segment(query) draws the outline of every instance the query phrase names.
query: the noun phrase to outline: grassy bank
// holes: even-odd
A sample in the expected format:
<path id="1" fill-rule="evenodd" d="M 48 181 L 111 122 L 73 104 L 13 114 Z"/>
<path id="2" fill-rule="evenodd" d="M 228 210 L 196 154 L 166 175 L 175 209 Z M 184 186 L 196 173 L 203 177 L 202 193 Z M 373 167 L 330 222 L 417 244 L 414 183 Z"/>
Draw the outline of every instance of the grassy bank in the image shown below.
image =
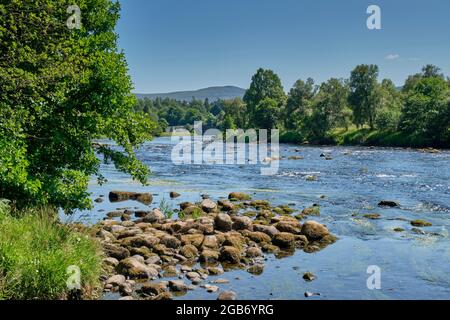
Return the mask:
<path id="1" fill-rule="evenodd" d="M 450 140 L 447 145 L 436 145 L 409 135 L 396 131 L 371 129 L 369 128 L 364 128 L 358 129 L 353 127 L 348 129 L 341 128 L 331 131 L 327 138 L 316 141 L 309 141 L 309 144 L 326 145 L 359 146 L 395 147 L 414 148 L 424 148 L 428 147 L 441 148 L 450 148 Z M 306 140 L 302 136 L 294 132 L 286 132 L 281 134 L 280 138 L 280 142 L 284 143 L 303 144 Z"/>
<path id="2" fill-rule="evenodd" d="M 68 288 L 67 283 L 69 277 L 68 266 L 77 266 L 81 272 L 81 294 L 83 298 L 88 299 L 94 297 L 101 270 L 101 252 L 98 243 L 86 234 L 76 230 L 72 227 L 59 223 L 55 212 L 49 209 L 36 209 L 12 213 L 6 201 L 0 201 L 0 299 L 65 299 L 70 297 L 74 292 Z"/>

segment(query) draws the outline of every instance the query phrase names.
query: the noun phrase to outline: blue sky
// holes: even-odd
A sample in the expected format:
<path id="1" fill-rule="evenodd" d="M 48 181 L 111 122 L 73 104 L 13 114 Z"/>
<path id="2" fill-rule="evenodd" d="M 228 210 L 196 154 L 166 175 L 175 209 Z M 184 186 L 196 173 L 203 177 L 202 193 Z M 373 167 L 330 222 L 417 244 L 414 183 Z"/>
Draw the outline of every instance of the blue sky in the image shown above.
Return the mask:
<path id="1" fill-rule="evenodd" d="M 446 74 L 450 76 L 450 0 L 388 0 L 384 1 L 348 0 L 144 0 L 120 0 L 122 7 L 122 16 L 117 29 L 120 37 L 119 46 L 125 51 L 136 92 L 149 93 L 189 90 L 218 85 L 234 85 L 247 88 L 256 69 L 260 67 L 273 69 L 281 78 L 286 92 L 296 80 L 311 77 L 318 83 L 332 77 L 348 77 L 350 72 L 357 64 L 366 63 L 379 64 L 381 78 L 390 78 L 400 86 L 409 74 L 417 73 L 424 64 L 431 63 L 440 66 Z M 369 30 L 366 26 L 367 15 L 366 10 L 370 4 L 380 5 L 382 12 L 382 30 Z"/>

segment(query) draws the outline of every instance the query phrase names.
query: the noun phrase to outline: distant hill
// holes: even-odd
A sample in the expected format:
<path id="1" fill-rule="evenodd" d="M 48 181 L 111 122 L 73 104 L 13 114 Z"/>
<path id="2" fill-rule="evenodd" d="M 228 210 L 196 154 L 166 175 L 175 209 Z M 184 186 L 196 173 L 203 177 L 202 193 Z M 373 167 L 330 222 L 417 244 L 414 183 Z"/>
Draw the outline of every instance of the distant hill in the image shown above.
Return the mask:
<path id="1" fill-rule="evenodd" d="M 193 97 L 199 100 L 204 100 L 207 98 L 211 101 L 216 101 L 220 99 L 224 100 L 227 99 L 231 99 L 239 97 L 242 98 L 245 93 L 245 89 L 233 86 L 219 86 L 217 87 L 211 87 L 197 90 L 193 91 L 185 91 L 166 93 L 144 94 L 136 94 L 137 98 L 141 99 L 148 98 L 153 100 L 159 97 L 164 99 L 167 98 L 173 99 L 181 101 L 191 101 Z"/>

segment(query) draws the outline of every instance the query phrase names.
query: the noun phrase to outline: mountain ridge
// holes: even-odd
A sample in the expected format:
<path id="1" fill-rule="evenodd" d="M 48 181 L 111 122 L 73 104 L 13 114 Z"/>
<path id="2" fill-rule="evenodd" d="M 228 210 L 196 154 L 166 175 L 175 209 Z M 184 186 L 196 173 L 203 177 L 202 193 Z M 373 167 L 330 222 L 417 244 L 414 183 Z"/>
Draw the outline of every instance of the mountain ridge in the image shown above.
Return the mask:
<path id="1" fill-rule="evenodd" d="M 205 100 L 207 97 L 211 102 L 213 101 L 229 99 L 238 98 L 243 98 L 246 90 L 242 88 L 235 86 L 213 86 L 196 90 L 186 91 L 180 91 L 164 93 L 153 93 L 149 94 L 135 93 L 136 97 L 140 99 L 148 98 L 154 100 L 158 98 L 162 98 L 163 99 L 167 98 L 172 99 L 183 101 L 191 101 L 193 97 L 198 100 Z"/>

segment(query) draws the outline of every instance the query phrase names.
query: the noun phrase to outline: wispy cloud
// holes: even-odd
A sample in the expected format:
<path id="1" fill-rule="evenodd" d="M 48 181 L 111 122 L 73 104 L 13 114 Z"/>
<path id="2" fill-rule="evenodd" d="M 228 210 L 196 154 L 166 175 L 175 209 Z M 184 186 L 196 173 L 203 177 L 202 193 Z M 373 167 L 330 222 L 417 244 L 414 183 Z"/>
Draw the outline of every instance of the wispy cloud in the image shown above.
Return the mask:
<path id="1" fill-rule="evenodd" d="M 389 61 L 397 60 L 401 57 L 400 56 L 399 54 L 390 54 L 386 56 L 385 59 L 386 60 L 391 60 Z"/>

